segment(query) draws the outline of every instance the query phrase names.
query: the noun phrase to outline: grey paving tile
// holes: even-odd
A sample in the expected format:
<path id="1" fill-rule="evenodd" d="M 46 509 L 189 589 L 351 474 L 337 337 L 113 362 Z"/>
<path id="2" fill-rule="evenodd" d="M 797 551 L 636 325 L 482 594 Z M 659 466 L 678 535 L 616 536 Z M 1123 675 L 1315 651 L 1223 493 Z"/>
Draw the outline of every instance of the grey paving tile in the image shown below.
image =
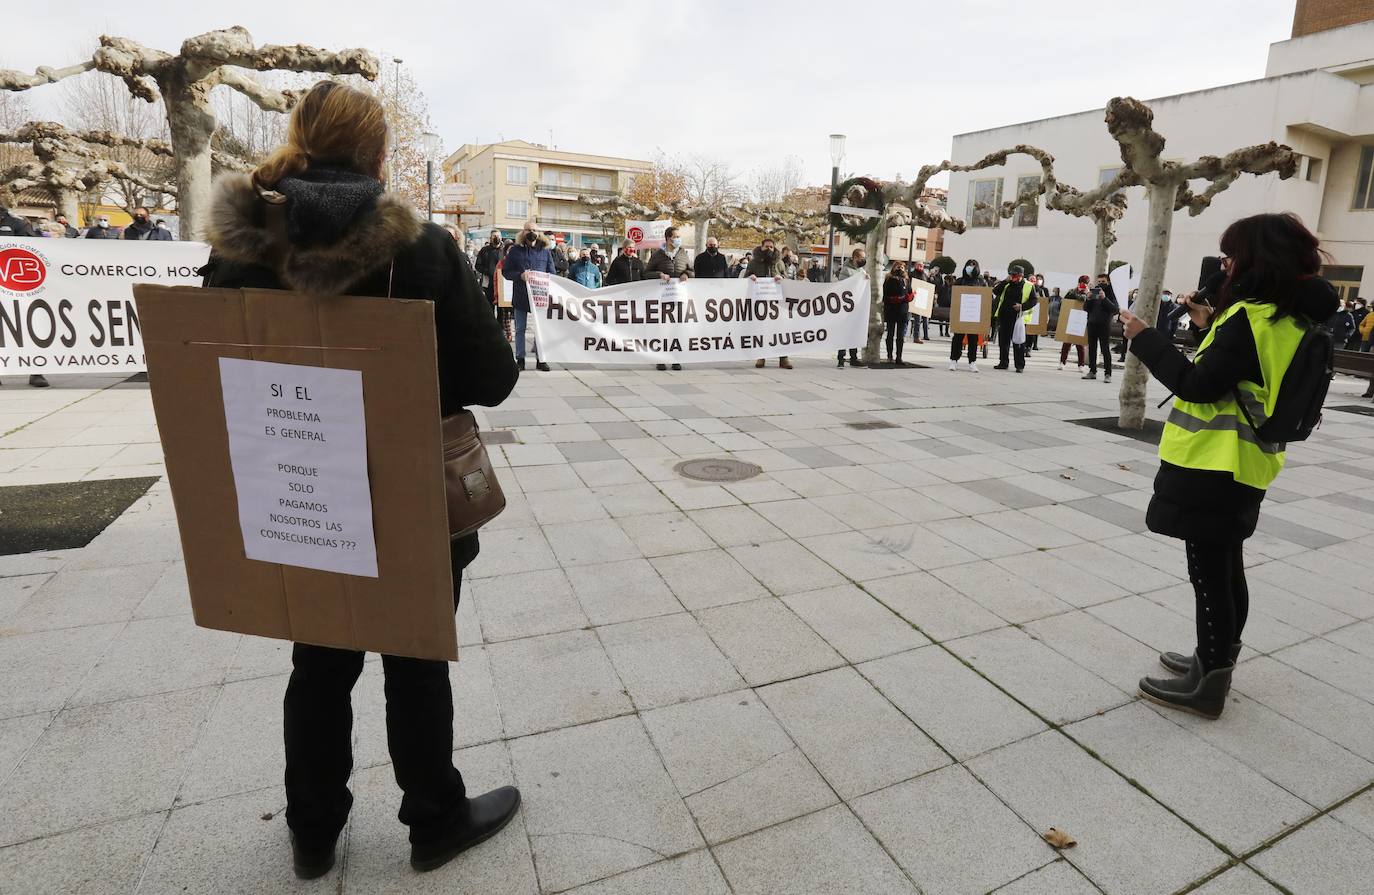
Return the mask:
<path id="1" fill-rule="evenodd" d="M 1340 895 L 1365 890 L 1374 874 L 1374 841 L 1330 817 L 1322 817 L 1251 859 L 1254 867 L 1289 890 L 1318 895 Z"/>
<path id="2" fill-rule="evenodd" d="M 286 688 L 287 676 L 281 675 L 230 683 L 223 688 L 207 721 L 204 734 L 199 738 L 191 755 L 185 778 L 177 795 L 180 803 L 196 802 L 281 785 L 284 766 L 283 717 L 279 707 Z"/>
<path id="3" fill-rule="evenodd" d="M 606 423 L 590 423 L 591 427 L 604 439 L 611 440 L 643 438 L 648 436 L 640 426 L 633 422 L 608 422 Z"/>
<path id="4" fill-rule="evenodd" d="M 923 731 L 960 761 L 1031 735 L 1046 728 L 1040 720 L 940 647 L 930 646 L 860 665 L 857 669 Z"/>
<path id="5" fill-rule="evenodd" d="M 977 895 L 988 892 L 1054 860 L 1056 853 L 1029 827 L 961 766 L 956 765 L 860 798 L 854 804 L 854 811 L 924 892 Z"/>
<path id="6" fill-rule="evenodd" d="M 1234 688 L 1304 726 L 1368 760 L 1374 760 L 1374 705 L 1269 657 L 1259 657 L 1238 667 L 1233 679 Z"/>
<path id="7" fill-rule="evenodd" d="M 1049 551 L 1050 554 L 1097 576 L 1113 582 L 1133 593 L 1144 593 L 1172 585 L 1183 579 L 1184 571 L 1177 575 L 1166 573 L 1126 556 L 1117 553 L 1099 544 L 1086 543 Z"/>
<path id="8" fill-rule="evenodd" d="M 121 623 L 61 629 L 0 637 L 0 679 L 6 683 L 0 690 L 0 718 L 16 717 L 47 711 L 56 711 L 63 707 L 123 628 Z"/>
<path id="9" fill-rule="evenodd" d="M 885 542 L 871 538 L 865 532 L 847 531 L 833 534 L 821 535 L 801 539 L 800 543 L 810 551 L 846 577 L 854 581 L 862 581 L 901 574 L 916 570 L 916 566 L 893 550 Z"/>
<path id="10" fill-rule="evenodd" d="M 146 861 L 163 825 L 165 815 L 159 812 L 80 829 L 72 832 L 30 841 L 0 850 L 0 891 L 36 895 L 102 895 L 106 893 L 135 891 Z"/>
<path id="11" fill-rule="evenodd" d="M 1100 895 L 1100 890 L 1083 876 L 1081 872 L 1066 860 L 1061 859 L 1020 878 L 1013 882 L 997 890 L 998 895 Z"/>
<path id="12" fill-rule="evenodd" d="M 650 561 L 683 606 L 690 610 L 695 610 L 733 603 L 745 602 L 767 596 L 769 592 L 727 552 L 717 549 L 657 557 Z"/>
<path id="13" fill-rule="evenodd" d="M 1264 533 L 1301 545 L 1310 549 L 1318 549 L 1340 543 L 1341 538 L 1299 524 L 1275 517 L 1270 513 L 1261 512 L 1257 528 Z"/>
<path id="14" fill-rule="evenodd" d="M 559 569 L 519 573 L 474 580 L 469 593 L 477 608 L 485 641 L 506 640 L 586 627 L 589 622 L 573 592 L 566 575 Z"/>
<path id="15" fill-rule="evenodd" d="M 783 453 L 792 458 L 806 464 L 809 468 L 826 468 L 855 465 L 853 462 L 823 447 L 791 447 L 781 449 Z"/>
<path id="16" fill-rule="evenodd" d="M 916 626 L 927 636 L 937 641 L 944 641 L 1003 626 L 1006 622 L 927 572 L 914 572 L 907 575 L 871 580 L 864 583 L 863 588 L 892 610 Z"/>
<path id="17" fill-rule="evenodd" d="M 214 697 L 215 688 L 206 688 L 70 709 L 59 714 L 0 789 L 0 846 L 88 825 L 170 808 L 188 761 L 190 751 Z"/>
<path id="18" fill-rule="evenodd" d="M 733 506 L 692 511 L 688 516 L 721 547 L 733 547 L 786 539 L 787 535 L 750 506 Z"/>
<path id="19" fill-rule="evenodd" d="M 564 566 L 590 565 L 619 560 L 637 558 L 642 555 L 640 549 L 626 534 L 618 520 L 593 520 L 589 521 L 543 526 L 542 530 L 558 562 Z"/>
<path id="20" fill-rule="evenodd" d="M 1142 512 L 1119 502 L 1102 496 L 1096 496 L 1068 502 L 1064 505 L 1129 531 L 1138 532 L 1146 531 L 1145 516 Z"/>
<path id="21" fill-rule="evenodd" d="M 638 895 L 651 892 L 657 895 L 729 895 L 729 888 L 709 852 L 702 850 L 624 873 L 608 879 L 569 890 L 569 895 Z"/>
<path id="22" fill-rule="evenodd" d="M 790 895 L 829 895 L 846 891 L 868 895 L 905 895 L 918 891 L 844 805 L 835 807 L 767 829 L 714 849 L 736 895 L 761 895 L 786 892 Z"/>
<path id="23" fill-rule="evenodd" d="M 71 700 L 70 705 L 82 705 L 218 684 L 223 681 L 228 665 L 238 646 L 239 636 L 196 627 L 188 615 L 132 621 L 114 640 Z"/>
<path id="24" fill-rule="evenodd" d="M 1344 824 L 1362 833 L 1374 842 L 1374 790 L 1366 792 L 1331 812 L 1331 815 Z"/>
<path id="25" fill-rule="evenodd" d="M 1030 622 L 1023 627 L 1026 632 L 1062 655 L 1128 694 L 1136 693 L 1140 676 L 1162 672 L 1157 660 L 1159 652 L 1124 634 L 1084 610 L 1079 610 Z"/>
<path id="26" fill-rule="evenodd" d="M 128 621 L 168 567 L 168 562 L 149 562 L 108 567 L 73 570 L 63 569 L 41 586 L 9 619 L 6 628 L 12 632 L 25 633 Z"/>
<path id="27" fill-rule="evenodd" d="M 1172 892 L 1225 863 L 1227 857 L 1197 833 L 1060 734 L 1051 730 L 970 761 L 969 769 L 1037 831 L 1056 826 L 1074 835 L 1079 845 L 1063 853 L 1066 858 L 1107 891 L 1127 893 Z M 1144 838 L 1153 844 L 1148 850 L 1139 846 Z M 1168 861 L 1158 860 L 1159 854 L 1168 854 Z"/>
<path id="28" fill-rule="evenodd" d="M 771 597 L 758 600 L 701 610 L 697 617 L 716 643 L 750 684 L 757 686 L 843 665 L 843 659 L 780 601 Z"/>
<path id="29" fill-rule="evenodd" d="M 637 718 L 625 717 L 520 739 L 509 744 L 514 774 L 525 796 L 522 809 L 543 890 L 560 891 L 702 847 L 704 843 Z"/>
<path id="30" fill-rule="evenodd" d="M 528 411 L 512 411 L 486 410 L 485 414 L 491 427 L 501 429 L 522 426 L 534 426 L 539 424 L 534 415 Z"/>
<path id="31" fill-rule="evenodd" d="M 865 532 L 877 545 L 906 560 L 918 569 L 931 570 L 976 560 L 978 556 L 964 547 L 949 540 L 929 528 L 927 524 L 894 526 L 870 529 Z"/>
<path id="32" fill-rule="evenodd" d="M 949 757 L 852 668 L 842 668 L 761 688 L 757 693 L 838 794 L 847 801 L 951 763 Z"/>
<path id="33" fill-rule="evenodd" d="M 729 554 L 772 593 L 778 596 L 844 584 L 844 578 L 831 567 L 795 541 L 779 541 L 755 545 L 745 545 L 730 549 Z"/>
<path id="34" fill-rule="evenodd" d="M 1276 652 L 1273 657 L 1310 675 L 1367 702 L 1374 702 L 1374 659 L 1324 640 L 1311 640 Z"/>
<path id="35" fill-rule="evenodd" d="M 1065 730 L 1118 771 L 1138 783 L 1163 803 L 1236 854 L 1245 853 L 1311 816 L 1311 807 L 1231 756 L 1170 721 L 1144 703 L 1134 703 L 1072 725 Z"/>
<path id="36" fill-rule="evenodd" d="M 851 663 L 861 662 L 925 645 L 931 641 L 901 618 L 854 585 L 843 585 L 835 588 L 794 594 L 783 598 L 784 602 L 814 630 Z"/>
<path id="37" fill-rule="evenodd" d="M 574 463 L 596 461 L 605 461 L 622 459 L 622 455 L 610 443 L 603 441 L 558 443 L 557 447 L 569 463 Z M 617 425 L 611 423 L 601 425 Z"/>
<path id="38" fill-rule="evenodd" d="M 518 736 L 601 719 L 632 711 L 632 706 L 596 635 L 591 631 L 569 631 L 562 633 L 490 645 L 488 652 L 492 677 L 508 736 Z"/>
<path id="39" fill-rule="evenodd" d="M 1022 623 L 1070 611 L 1073 605 L 1057 598 L 1034 584 L 1026 577 L 1016 575 L 1000 565 L 984 560 L 933 570 L 933 575 L 1008 622 Z"/>
<path id="40" fill-rule="evenodd" d="M 641 710 L 740 689 L 745 686 L 743 680 L 693 617 L 685 612 L 674 615 L 638 620 L 600 628 L 598 633 L 609 657 L 637 708 Z"/>
<path id="41" fill-rule="evenodd" d="M 1022 509 L 1050 504 L 1050 499 L 1000 479 L 973 480 L 963 486 L 1010 509 Z"/>
<path id="42" fill-rule="evenodd" d="M 693 405 L 687 404 L 679 405 L 665 405 L 658 408 L 668 419 L 679 420 L 707 418 L 711 415 Z"/>
<path id="43" fill-rule="evenodd" d="M 591 624 L 603 625 L 670 614 L 680 611 L 682 607 L 652 565 L 645 559 L 629 559 L 615 562 L 568 568 L 567 575 L 577 599 Z"/>
<path id="44" fill-rule="evenodd" d="M 558 568 L 559 563 L 539 527 L 531 526 L 508 529 L 484 529 L 480 535 L 482 550 L 477 559 L 467 568 L 473 580 L 514 573 Z"/>
<path id="45" fill-rule="evenodd" d="M 0 721 L 0 784 L 4 781 L 28 750 L 39 738 L 53 718 L 53 713 L 45 712 L 40 714 L 36 714 Z"/>

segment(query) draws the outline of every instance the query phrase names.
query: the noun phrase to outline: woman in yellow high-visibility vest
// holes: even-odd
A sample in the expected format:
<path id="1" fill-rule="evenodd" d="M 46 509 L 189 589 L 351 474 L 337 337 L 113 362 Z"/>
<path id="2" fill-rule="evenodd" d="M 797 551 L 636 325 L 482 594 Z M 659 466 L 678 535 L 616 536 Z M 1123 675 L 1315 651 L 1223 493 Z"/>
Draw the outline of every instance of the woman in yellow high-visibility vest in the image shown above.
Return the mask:
<path id="1" fill-rule="evenodd" d="M 1274 411 L 1283 379 L 1307 327 L 1326 321 L 1339 304 L 1334 288 L 1317 276 L 1323 259 L 1317 238 L 1292 214 L 1262 214 L 1233 222 L 1220 239 L 1225 279 L 1210 304 L 1196 300 L 1194 292 L 1182 298 L 1201 343 L 1191 363 L 1164 335 L 1127 311 L 1120 314 L 1131 351 L 1177 396 L 1160 442 L 1160 466 L 1146 518 L 1150 531 L 1185 540 L 1189 576 L 1195 590 L 1197 645 L 1192 654 L 1162 653 L 1160 662 L 1179 677 L 1141 679 L 1140 694 L 1154 702 L 1215 719 L 1222 712 L 1239 652 L 1249 604 L 1241 546 L 1255 530 L 1262 499 L 1284 463 L 1284 445 L 1260 441 L 1237 401 L 1259 426 Z"/>

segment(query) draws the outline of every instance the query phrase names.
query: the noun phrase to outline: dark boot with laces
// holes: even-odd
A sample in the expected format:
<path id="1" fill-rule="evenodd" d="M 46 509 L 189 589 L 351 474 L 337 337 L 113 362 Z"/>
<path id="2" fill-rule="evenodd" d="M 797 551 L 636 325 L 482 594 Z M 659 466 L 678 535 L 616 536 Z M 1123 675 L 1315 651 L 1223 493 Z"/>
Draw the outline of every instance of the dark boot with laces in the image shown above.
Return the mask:
<path id="1" fill-rule="evenodd" d="M 1156 704 L 1182 710 L 1213 720 L 1222 714 L 1230 688 L 1234 664 L 1230 663 L 1204 673 L 1200 660 L 1195 657 L 1190 669 L 1180 678 L 1142 678 L 1139 684 L 1140 695 Z"/>
<path id="2" fill-rule="evenodd" d="M 1177 674 L 1186 674 L 1191 667 L 1195 659 L 1195 654 L 1185 654 L 1177 652 L 1165 652 L 1160 654 L 1159 659 L 1161 664 L 1170 671 Z M 1230 660 L 1233 665 L 1237 662 L 1243 645 L 1238 642 L 1233 644 L 1229 656 Z"/>

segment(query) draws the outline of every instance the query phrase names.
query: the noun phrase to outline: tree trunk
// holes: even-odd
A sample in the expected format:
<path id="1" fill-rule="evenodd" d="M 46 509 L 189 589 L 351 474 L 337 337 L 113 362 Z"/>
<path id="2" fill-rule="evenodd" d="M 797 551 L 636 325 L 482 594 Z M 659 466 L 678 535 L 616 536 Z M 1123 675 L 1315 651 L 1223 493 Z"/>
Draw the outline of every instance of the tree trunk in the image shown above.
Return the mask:
<path id="1" fill-rule="evenodd" d="M 705 251 L 706 242 L 709 232 L 709 228 L 711 221 L 710 216 L 698 219 L 693 219 L 695 239 L 695 254 L 700 254 Z"/>
<path id="2" fill-rule="evenodd" d="M 864 350 L 863 361 L 871 366 L 879 362 L 881 358 L 880 354 L 884 333 L 882 286 L 882 271 L 885 258 L 881 257 L 886 243 L 887 223 L 881 223 L 866 235 L 865 241 L 866 255 L 866 270 L 869 279 L 870 309 L 867 343 Z"/>
<path id="3" fill-rule="evenodd" d="M 1152 184 L 1146 189 L 1149 202 L 1146 242 L 1137 301 L 1133 313 L 1152 327 L 1157 317 L 1159 301 L 1168 255 L 1175 201 L 1179 184 Z M 1123 429 L 1143 429 L 1146 410 L 1146 389 L 1151 374 L 1133 353 L 1128 355 L 1119 396 L 1120 414 L 1118 424 Z M 1117 296 L 1119 302 L 1125 303 L 1128 296 Z"/>
<path id="4" fill-rule="evenodd" d="M 80 195 L 76 191 L 68 189 L 53 189 L 52 193 L 56 206 L 58 214 L 64 215 L 71 226 L 75 227 L 79 218 Z"/>
<path id="5" fill-rule="evenodd" d="M 1110 250 L 1109 233 L 1110 223 L 1108 219 L 1104 217 L 1098 219 L 1096 223 L 1096 241 L 1094 266 L 1092 270 L 1093 275 L 1108 272 L 1108 266 L 1110 258 Z"/>
<path id="6" fill-rule="evenodd" d="M 208 216 L 212 184 L 211 153 L 210 140 L 216 125 L 208 100 L 208 92 L 201 84 L 172 83 L 160 84 L 166 106 L 178 189 L 178 209 L 180 236 L 182 240 L 197 240 L 204 235 L 205 222 Z"/>

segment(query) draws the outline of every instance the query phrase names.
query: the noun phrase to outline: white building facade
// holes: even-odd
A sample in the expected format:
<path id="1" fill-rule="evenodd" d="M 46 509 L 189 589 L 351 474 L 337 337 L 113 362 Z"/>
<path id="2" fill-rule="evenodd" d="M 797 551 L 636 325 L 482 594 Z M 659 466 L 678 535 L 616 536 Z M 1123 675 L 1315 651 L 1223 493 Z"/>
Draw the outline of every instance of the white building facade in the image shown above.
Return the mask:
<path id="1" fill-rule="evenodd" d="M 1219 234 L 1235 219 L 1262 212 L 1292 211 L 1317 232 L 1332 259 L 1323 272 L 1348 297 L 1374 298 L 1374 20 L 1273 43 L 1264 79 L 1146 101 L 1154 114 L 1154 129 L 1166 138 L 1165 159 L 1186 161 L 1272 140 L 1292 147 L 1302 158 L 1297 176 L 1284 182 L 1272 175 L 1243 175 L 1198 217 L 1176 212 L 1164 287 L 1177 291 L 1196 287 L 1202 257 L 1217 254 Z M 946 252 L 962 266 L 966 258 L 977 258 L 985 268 L 1001 275 L 1010 259 L 1026 258 L 1039 270 L 1076 274 L 1092 273 L 1096 234 L 1093 222 L 1040 207 L 1021 210 L 1009 221 L 975 207 L 1011 199 L 1040 176 L 1040 166 L 1030 157 L 1012 156 L 1006 167 L 951 175 L 949 210 L 971 222 L 966 234 L 946 234 Z M 1118 146 L 1106 130 L 1102 110 L 1093 111 L 954 136 L 951 160 L 968 164 L 993 151 L 1025 142 L 1054 154 L 1056 179 L 1086 191 L 1113 176 L 1121 164 Z M 1125 190 L 1130 207 L 1118 226 L 1110 257 L 1139 267 L 1145 244 L 1146 202 L 1143 187 Z"/>

